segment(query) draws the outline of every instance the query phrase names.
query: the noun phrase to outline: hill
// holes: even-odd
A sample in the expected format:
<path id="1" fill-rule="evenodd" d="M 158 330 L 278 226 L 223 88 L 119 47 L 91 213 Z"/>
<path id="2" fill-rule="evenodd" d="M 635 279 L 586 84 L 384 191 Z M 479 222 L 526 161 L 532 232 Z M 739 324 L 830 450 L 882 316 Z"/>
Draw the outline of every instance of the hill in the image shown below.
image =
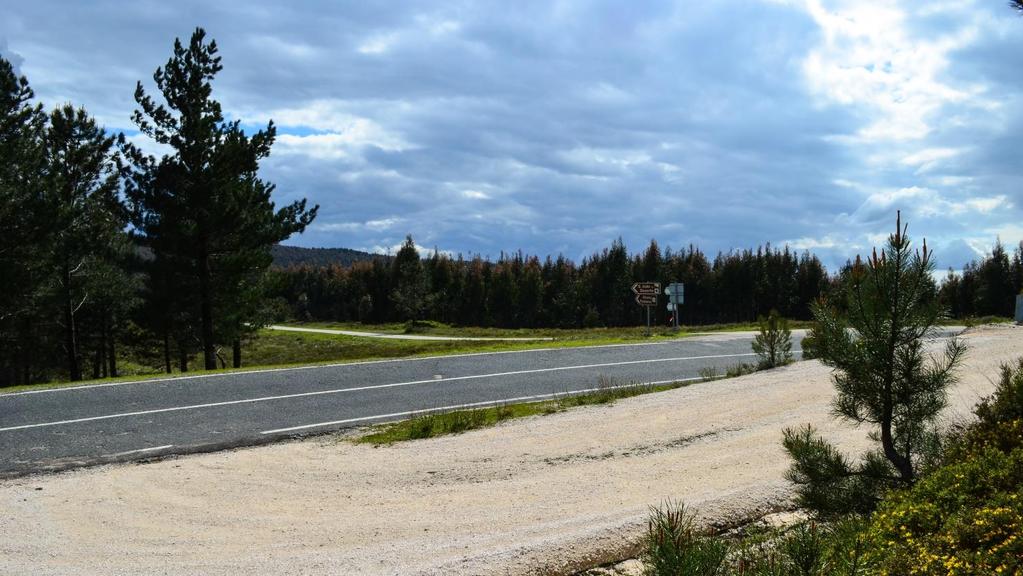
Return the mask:
<path id="1" fill-rule="evenodd" d="M 308 248 L 292 246 L 278 245 L 272 248 L 273 266 L 281 268 L 296 266 L 326 267 L 331 265 L 348 266 L 356 262 L 378 259 L 389 259 L 390 257 L 378 254 L 374 254 L 346 248 Z"/>

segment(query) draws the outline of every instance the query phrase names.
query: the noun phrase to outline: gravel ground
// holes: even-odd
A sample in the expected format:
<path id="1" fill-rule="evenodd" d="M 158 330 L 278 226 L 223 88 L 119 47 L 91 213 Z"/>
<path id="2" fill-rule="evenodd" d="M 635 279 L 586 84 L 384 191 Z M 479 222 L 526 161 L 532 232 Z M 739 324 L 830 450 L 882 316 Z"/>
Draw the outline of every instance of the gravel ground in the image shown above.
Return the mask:
<path id="1" fill-rule="evenodd" d="M 828 416 L 832 392 L 828 369 L 810 360 L 781 369 L 624 400 L 613 405 L 576 409 L 560 414 L 508 422 L 491 429 L 376 448 L 331 437 L 134 465 L 117 465 L 0 483 L 0 574 L 132 574 L 518 574 L 563 573 L 625 556 L 643 530 L 648 507 L 668 498 L 685 500 L 708 522 L 725 522 L 772 509 L 792 496 L 783 476 L 788 463 L 779 444 L 783 427 L 812 422 L 851 453 L 866 447 L 865 430 L 852 429 Z M 989 393 L 999 364 L 1023 355 L 1023 328 L 1005 326 L 974 329 L 966 337 L 972 348 L 960 383 L 951 396 L 947 419 L 963 419 L 980 397 Z"/>

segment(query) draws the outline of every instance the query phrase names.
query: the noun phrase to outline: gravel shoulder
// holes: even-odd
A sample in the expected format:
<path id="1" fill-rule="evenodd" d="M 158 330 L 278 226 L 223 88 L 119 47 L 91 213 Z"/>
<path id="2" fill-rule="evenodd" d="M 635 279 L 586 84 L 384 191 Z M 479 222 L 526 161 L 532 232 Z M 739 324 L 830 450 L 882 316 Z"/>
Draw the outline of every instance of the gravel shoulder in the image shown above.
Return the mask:
<path id="1" fill-rule="evenodd" d="M 867 446 L 866 431 L 846 426 L 830 417 L 829 402 L 833 394 L 828 369 L 814 360 L 771 371 L 623 400 L 612 405 L 577 409 L 551 416 L 528 418 L 460 435 L 374 448 L 330 437 L 132 465 L 120 465 L 0 482 L 0 574 L 516 574 L 565 573 L 594 561 L 616 559 L 642 534 L 648 507 L 668 498 L 686 501 L 708 522 L 725 522 L 771 509 L 787 502 L 792 495 L 783 475 L 788 463 L 780 445 L 782 428 L 812 422 L 851 454 Z M 965 337 L 971 349 L 945 418 L 967 419 L 974 402 L 991 391 L 999 364 L 1023 355 L 1023 327 L 1000 326 L 972 329 Z"/>

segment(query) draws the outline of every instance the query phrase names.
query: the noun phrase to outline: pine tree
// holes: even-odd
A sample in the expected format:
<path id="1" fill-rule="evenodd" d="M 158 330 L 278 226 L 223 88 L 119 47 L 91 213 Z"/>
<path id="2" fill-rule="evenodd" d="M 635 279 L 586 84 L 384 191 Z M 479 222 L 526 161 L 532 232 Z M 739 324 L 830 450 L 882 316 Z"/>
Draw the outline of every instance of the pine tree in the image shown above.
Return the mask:
<path id="1" fill-rule="evenodd" d="M 77 316 L 80 310 L 98 299 L 98 295 L 86 289 L 89 283 L 98 281 L 96 277 L 116 273 L 104 264 L 113 253 L 114 245 L 122 235 L 126 222 L 124 208 L 118 195 L 119 180 L 114 157 L 114 139 L 106 134 L 84 110 L 65 105 L 54 110 L 50 116 L 45 138 L 47 172 L 43 200 L 49 205 L 51 248 L 50 260 L 63 333 L 63 342 L 69 377 L 73 381 L 82 380 L 80 349 L 80 323 Z"/>
<path id="2" fill-rule="evenodd" d="M 408 235 L 395 257 L 392 266 L 395 286 L 391 295 L 391 299 L 403 319 L 413 328 L 428 305 L 427 297 L 428 291 L 427 279 L 423 269 L 422 262 L 411 235 Z"/>
<path id="3" fill-rule="evenodd" d="M 42 199 L 42 175 L 46 173 L 43 140 L 46 117 L 40 105 L 32 105 L 34 95 L 26 79 L 15 75 L 13 67 L 7 60 L 0 58 L 0 169 L 0 252 L 0 276 L 5 284 L 0 293 L 0 385 L 29 382 L 33 377 L 31 354 L 38 344 L 32 336 L 36 330 L 37 300 L 41 293 L 44 275 L 40 254 L 47 250 L 44 231 L 50 218 Z"/>
<path id="4" fill-rule="evenodd" d="M 251 303 L 260 300 L 249 292 L 259 289 L 257 279 L 271 263 L 270 247 L 303 229 L 314 219 L 318 206 L 307 210 L 305 199 L 277 210 L 270 198 L 275 186 L 258 178 L 259 161 L 268 156 L 276 134 L 274 123 L 248 137 L 241 129 L 239 120 L 226 122 L 220 104 L 212 98 L 212 80 L 222 68 L 215 41 L 206 42 L 204 30 L 197 28 L 187 48 L 175 39 L 173 57 L 154 73 L 154 81 L 167 105 L 157 103 L 138 82 L 134 96 L 139 108 L 132 117 L 141 132 L 158 143 L 171 147 L 172 153 L 156 161 L 122 139 L 121 144 L 132 164 L 126 189 L 133 208 L 133 224 L 156 257 L 185 268 L 183 289 L 197 290 L 199 329 L 205 368 L 216 369 L 216 344 L 225 340 L 236 342 L 246 325 L 245 312 L 252 312 Z"/>
<path id="5" fill-rule="evenodd" d="M 834 382 L 838 394 L 834 402 L 835 413 L 859 425 L 869 425 L 881 446 L 863 456 L 856 465 L 850 462 L 811 427 L 785 430 L 784 445 L 794 461 L 788 476 L 797 485 L 801 504 L 824 515 L 871 510 L 883 488 L 914 483 L 923 448 L 933 432 L 932 424 L 946 404 L 946 390 L 955 380 L 954 373 L 966 348 L 955 338 L 948 341 L 943 359 L 928 361 L 922 340 L 931 333 L 941 313 L 930 278 L 933 263 L 925 242 L 922 251 L 912 252 L 909 239 L 898 218 L 897 227 L 880 256 L 875 252 L 865 265 L 857 259 L 845 288 L 848 317 L 841 317 L 834 308 L 818 304 L 814 309 L 816 324 L 812 333 L 820 360 L 835 369 Z"/>

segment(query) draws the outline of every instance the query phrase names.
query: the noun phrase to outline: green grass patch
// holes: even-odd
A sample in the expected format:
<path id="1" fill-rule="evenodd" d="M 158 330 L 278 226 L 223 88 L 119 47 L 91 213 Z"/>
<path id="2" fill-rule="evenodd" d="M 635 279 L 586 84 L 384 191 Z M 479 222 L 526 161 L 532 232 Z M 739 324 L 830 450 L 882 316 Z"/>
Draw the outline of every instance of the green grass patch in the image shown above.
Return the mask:
<path id="1" fill-rule="evenodd" d="M 674 389 L 687 385 L 692 382 L 678 382 L 660 385 L 618 385 L 613 380 L 601 377 L 596 391 L 577 394 L 566 393 L 542 401 L 507 404 L 446 412 L 424 412 L 402 421 L 373 426 L 369 433 L 356 438 L 354 442 L 378 445 L 455 434 L 470 430 L 491 427 L 503 421 L 518 418 L 552 414 L 576 407 L 606 404 L 625 398 Z"/>

